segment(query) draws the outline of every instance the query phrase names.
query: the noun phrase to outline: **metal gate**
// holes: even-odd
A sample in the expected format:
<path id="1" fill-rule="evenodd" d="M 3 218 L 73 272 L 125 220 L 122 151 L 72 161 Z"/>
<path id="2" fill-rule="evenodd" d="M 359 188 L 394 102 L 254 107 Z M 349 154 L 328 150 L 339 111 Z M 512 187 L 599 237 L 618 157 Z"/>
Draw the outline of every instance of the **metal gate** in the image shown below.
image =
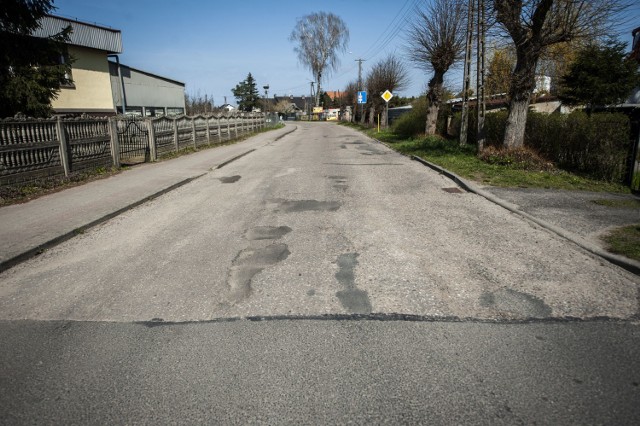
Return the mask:
<path id="1" fill-rule="evenodd" d="M 120 162 L 123 164 L 133 164 L 145 162 L 150 160 L 149 135 L 146 123 L 143 119 L 135 117 L 128 117 L 118 120 L 118 139 L 120 151 Z"/>

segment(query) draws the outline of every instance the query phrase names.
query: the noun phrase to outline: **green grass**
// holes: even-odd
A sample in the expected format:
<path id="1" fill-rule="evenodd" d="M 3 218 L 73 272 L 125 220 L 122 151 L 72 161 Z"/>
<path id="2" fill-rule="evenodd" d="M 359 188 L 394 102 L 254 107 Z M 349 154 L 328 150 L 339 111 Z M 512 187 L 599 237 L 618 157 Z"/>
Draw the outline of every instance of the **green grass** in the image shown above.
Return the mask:
<path id="1" fill-rule="evenodd" d="M 608 246 L 607 249 L 612 252 L 618 254 L 628 257 L 628 258 L 640 261 L 640 225 L 633 225 L 616 229 L 605 236 L 603 239 Z"/>
<path id="2" fill-rule="evenodd" d="M 505 187 L 538 188 L 621 193 L 630 193 L 629 188 L 621 184 L 597 180 L 558 169 L 547 171 L 535 171 L 497 164 L 490 164 L 479 159 L 476 155 L 475 146 L 461 147 L 456 140 L 447 140 L 440 137 L 426 137 L 404 140 L 395 135 L 389 130 L 377 132 L 377 129 L 371 129 L 355 124 L 347 123 L 343 125 L 362 131 L 371 137 L 385 142 L 393 149 L 406 155 L 415 155 L 440 166 L 464 178 L 486 185 Z"/>
<path id="3" fill-rule="evenodd" d="M 628 209 L 636 209 L 640 208 L 640 200 L 632 199 L 600 199 L 596 200 L 592 200 L 593 203 L 598 205 L 615 208 Z"/>

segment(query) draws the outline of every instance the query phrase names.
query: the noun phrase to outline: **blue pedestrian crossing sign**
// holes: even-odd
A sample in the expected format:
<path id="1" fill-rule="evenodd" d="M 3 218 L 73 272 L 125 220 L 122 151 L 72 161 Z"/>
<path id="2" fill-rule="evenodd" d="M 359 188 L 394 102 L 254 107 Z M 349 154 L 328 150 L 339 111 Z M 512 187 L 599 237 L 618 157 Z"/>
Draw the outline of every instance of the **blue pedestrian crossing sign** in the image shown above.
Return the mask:
<path id="1" fill-rule="evenodd" d="M 357 96 L 357 103 L 360 104 L 365 104 L 367 101 L 367 92 L 365 91 L 358 91 Z"/>

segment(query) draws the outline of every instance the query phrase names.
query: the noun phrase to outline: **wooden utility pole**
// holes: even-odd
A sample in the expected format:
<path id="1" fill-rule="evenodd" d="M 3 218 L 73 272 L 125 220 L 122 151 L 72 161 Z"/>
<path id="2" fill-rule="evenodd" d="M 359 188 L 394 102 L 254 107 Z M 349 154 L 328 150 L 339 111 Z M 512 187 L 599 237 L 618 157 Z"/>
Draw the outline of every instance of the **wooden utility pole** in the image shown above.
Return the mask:
<path id="1" fill-rule="evenodd" d="M 485 80 L 485 15 L 484 0 L 478 0 L 478 26 L 477 49 L 477 140 L 478 152 L 480 152 L 484 149 L 485 141 L 485 129 L 484 129 L 486 110 L 485 90 L 484 86 Z"/>
<path id="2" fill-rule="evenodd" d="M 460 144 L 463 145 L 467 144 L 468 134 L 468 123 L 470 88 L 471 65 L 473 33 L 474 9 L 475 0 L 468 0 L 468 17 L 466 37 L 465 59 L 464 72 L 463 93 L 460 136 Z"/>

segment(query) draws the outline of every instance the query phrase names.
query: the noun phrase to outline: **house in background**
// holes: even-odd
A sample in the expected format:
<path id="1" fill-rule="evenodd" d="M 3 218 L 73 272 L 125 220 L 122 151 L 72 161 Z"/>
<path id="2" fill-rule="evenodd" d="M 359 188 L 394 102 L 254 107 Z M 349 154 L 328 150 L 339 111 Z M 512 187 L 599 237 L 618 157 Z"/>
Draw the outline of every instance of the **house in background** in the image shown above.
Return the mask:
<path id="1" fill-rule="evenodd" d="M 52 107 L 55 113 L 64 114 L 114 115 L 115 111 L 111 88 L 111 81 L 109 73 L 108 55 L 122 53 L 122 42 L 121 31 L 55 16 L 49 15 L 40 19 L 40 27 L 34 31 L 33 36 L 45 38 L 57 34 L 70 25 L 72 29 L 68 48 L 70 56 L 75 60 L 72 64 L 71 76 L 72 84 L 61 87 L 56 100 L 52 100 Z"/>
<path id="2" fill-rule="evenodd" d="M 123 110 L 123 97 L 124 99 L 124 109 L 126 114 L 152 117 L 168 115 L 177 115 L 185 113 L 185 83 L 173 80 L 131 67 L 117 62 L 109 61 L 109 68 L 111 80 L 112 97 L 116 111 L 121 114 Z"/>
<path id="3" fill-rule="evenodd" d="M 68 26 L 72 27 L 68 49 L 74 61 L 71 66 L 71 84 L 61 87 L 57 97 L 52 102 L 52 108 L 56 114 L 84 114 L 98 116 L 114 115 L 123 111 L 123 102 L 125 113 L 146 116 L 177 115 L 185 113 L 185 84 L 174 80 L 120 64 L 118 55 L 123 51 L 121 31 L 103 26 L 51 15 L 47 15 L 40 20 L 40 27 L 33 32 L 33 36 L 45 38 L 57 34 Z M 109 60 L 110 56 L 115 62 Z"/>

